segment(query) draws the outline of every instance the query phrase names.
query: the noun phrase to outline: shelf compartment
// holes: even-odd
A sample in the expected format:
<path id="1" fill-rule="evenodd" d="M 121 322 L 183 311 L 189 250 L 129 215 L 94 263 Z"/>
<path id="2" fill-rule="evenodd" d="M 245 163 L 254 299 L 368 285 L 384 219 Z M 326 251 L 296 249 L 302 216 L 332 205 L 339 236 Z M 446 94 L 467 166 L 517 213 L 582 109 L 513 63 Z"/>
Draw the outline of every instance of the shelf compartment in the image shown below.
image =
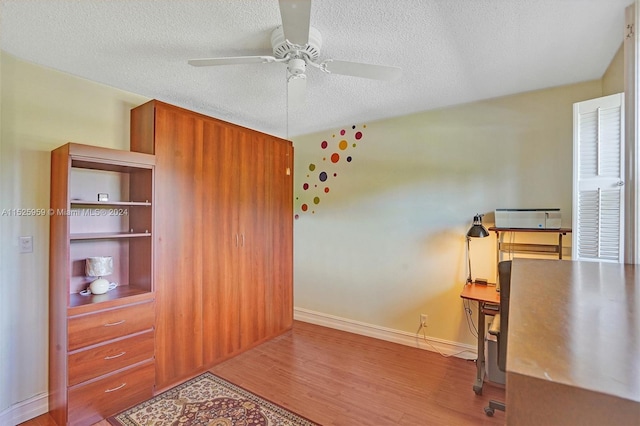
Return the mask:
<path id="1" fill-rule="evenodd" d="M 559 254 L 561 249 L 562 248 L 558 245 L 536 244 L 532 243 L 512 243 L 500 242 L 498 250 L 505 252 L 531 253 L 544 254 Z"/>
<path id="2" fill-rule="evenodd" d="M 147 294 L 151 294 L 151 292 L 137 286 L 127 285 L 121 285 L 112 290 L 100 295 L 90 295 L 84 296 L 77 293 L 73 293 L 69 295 L 69 307 L 74 308 L 92 305 L 99 303 L 103 303 L 111 301 L 120 300 L 124 301 L 125 298 L 129 298 L 135 296 Z"/>

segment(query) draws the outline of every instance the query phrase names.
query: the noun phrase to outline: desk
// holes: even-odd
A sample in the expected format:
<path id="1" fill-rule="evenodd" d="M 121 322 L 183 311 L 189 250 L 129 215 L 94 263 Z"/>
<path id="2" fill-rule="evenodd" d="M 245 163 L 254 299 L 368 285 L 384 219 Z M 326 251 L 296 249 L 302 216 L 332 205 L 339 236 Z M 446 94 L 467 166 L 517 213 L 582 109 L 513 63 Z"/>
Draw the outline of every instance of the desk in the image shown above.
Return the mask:
<path id="1" fill-rule="evenodd" d="M 506 424 L 529 425 L 552 424 L 587 425 L 640 425 L 640 266 L 607 263 L 515 258 L 512 265 L 506 382 Z"/>
<path id="2" fill-rule="evenodd" d="M 496 286 L 492 284 L 482 285 L 473 283 L 465 285 L 460 295 L 461 298 L 478 302 L 478 312 L 477 319 L 478 323 L 477 358 L 476 364 L 477 372 L 476 380 L 473 386 L 473 390 L 477 395 L 481 395 L 483 386 L 485 371 L 485 358 L 484 349 L 485 327 L 485 318 L 486 314 L 495 315 L 496 310 L 487 309 L 487 305 L 499 305 L 500 301 L 499 293 L 496 290 Z"/>
<path id="3" fill-rule="evenodd" d="M 526 228 L 506 228 L 490 227 L 489 231 L 496 232 L 497 250 L 497 262 L 501 261 L 500 252 L 516 252 L 523 253 L 546 254 L 556 254 L 562 260 L 562 253 L 563 245 L 562 241 L 563 235 L 573 232 L 570 228 L 548 229 L 544 229 L 534 228 L 530 229 Z M 532 233 L 553 233 L 558 234 L 558 244 L 552 244 L 517 243 L 508 243 L 503 241 L 505 232 L 511 232 L 515 233 L 519 232 Z"/>

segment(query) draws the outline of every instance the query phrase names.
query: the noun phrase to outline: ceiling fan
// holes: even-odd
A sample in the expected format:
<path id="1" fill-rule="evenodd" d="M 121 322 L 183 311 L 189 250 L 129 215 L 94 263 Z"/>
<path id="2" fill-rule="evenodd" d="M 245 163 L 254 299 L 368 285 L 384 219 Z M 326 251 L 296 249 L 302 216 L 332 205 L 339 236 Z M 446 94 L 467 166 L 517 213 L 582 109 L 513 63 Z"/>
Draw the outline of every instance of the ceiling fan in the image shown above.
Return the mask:
<path id="1" fill-rule="evenodd" d="M 337 74 L 381 80 L 393 80 L 399 77 L 401 73 L 401 68 L 393 66 L 385 66 L 329 59 L 317 63 L 322 42 L 321 33 L 310 25 L 311 0 L 279 0 L 279 5 L 282 22 L 282 26 L 275 28 L 271 35 L 271 43 L 273 50 L 273 56 L 244 56 L 192 59 L 187 62 L 193 66 L 212 66 L 242 64 L 269 63 L 283 63 L 287 65 L 287 93 L 289 105 L 301 105 L 304 101 L 306 89 L 306 67 L 310 66 L 329 74 Z"/>

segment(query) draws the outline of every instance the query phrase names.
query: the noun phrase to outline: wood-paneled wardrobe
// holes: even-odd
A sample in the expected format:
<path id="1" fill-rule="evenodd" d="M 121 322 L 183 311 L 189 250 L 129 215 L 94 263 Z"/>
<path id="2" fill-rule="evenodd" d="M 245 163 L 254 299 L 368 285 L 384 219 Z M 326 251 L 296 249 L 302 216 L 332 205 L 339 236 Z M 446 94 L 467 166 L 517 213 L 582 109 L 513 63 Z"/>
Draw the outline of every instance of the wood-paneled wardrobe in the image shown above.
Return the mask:
<path id="1" fill-rule="evenodd" d="M 281 333 L 291 328 L 293 317 L 292 271 L 293 252 L 292 233 L 292 184 L 293 150 L 291 142 L 154 100 L 133 109 L 131 113 L 131 150 L 155 155 L 155 213 L 154 260 L 156 300 L 156 389 L 161 390 Z"/>

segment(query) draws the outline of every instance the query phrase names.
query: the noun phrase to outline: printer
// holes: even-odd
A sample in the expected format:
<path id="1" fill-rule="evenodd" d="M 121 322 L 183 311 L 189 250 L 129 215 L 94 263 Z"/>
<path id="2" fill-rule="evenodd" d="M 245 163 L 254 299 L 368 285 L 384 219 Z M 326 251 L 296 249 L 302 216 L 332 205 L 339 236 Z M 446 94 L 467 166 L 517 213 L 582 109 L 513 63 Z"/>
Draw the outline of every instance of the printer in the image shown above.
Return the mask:
<path id="1" fill-rule="evenodd" d="M 539 229 L 561 229 L 561 214 L 559 208 L 542 208 L 538 209 L 495 209 L 495 228 L 501 228 Z"/>

